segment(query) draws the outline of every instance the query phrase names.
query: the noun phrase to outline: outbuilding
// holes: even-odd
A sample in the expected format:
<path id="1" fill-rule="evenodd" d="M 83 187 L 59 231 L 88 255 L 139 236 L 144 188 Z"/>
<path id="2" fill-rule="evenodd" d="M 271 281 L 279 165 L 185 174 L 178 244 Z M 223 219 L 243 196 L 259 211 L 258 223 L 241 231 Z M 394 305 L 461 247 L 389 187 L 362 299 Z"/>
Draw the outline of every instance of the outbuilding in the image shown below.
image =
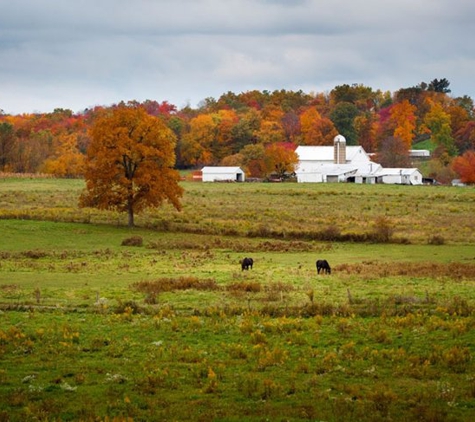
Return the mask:
<path id="1" fill-rule="evenodd" d="M 378 182 L 388 184 L 416 185 L 422 185 L 423 179 L 421 172 L 416 168 L 381 168 L 376 175 Z"/>
<path id="2" fill-rule="evenodd" d="M 243 170 L 239 167 L 231 167 L 207 166 L 202 168 L 202 182 L 223 182 L 227 181 L 232 182 L 245 182 L 245 174 Z"/>

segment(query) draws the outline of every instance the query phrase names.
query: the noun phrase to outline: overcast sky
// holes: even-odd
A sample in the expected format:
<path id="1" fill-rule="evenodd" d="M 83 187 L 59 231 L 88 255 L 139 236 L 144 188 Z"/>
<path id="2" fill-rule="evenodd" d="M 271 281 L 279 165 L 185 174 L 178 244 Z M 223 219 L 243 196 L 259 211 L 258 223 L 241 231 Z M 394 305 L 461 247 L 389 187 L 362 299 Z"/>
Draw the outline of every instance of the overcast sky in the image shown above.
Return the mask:
<path id="1" fill-rule="evenodd" d="M 448 78 L 453 96 L 468 95 L 475 99 L 475 0 L 53 0 L 0 0 L 0 108 L 6 113 L 50 112 L 57 108 L 67 108 L 76 112 L 98 105 L 109 105 L 124 100 L 166 100 L 180 108 L 188 104 L 193 107 L 208 96 L 216 98 L 228 91 L 239 93 L 251 90 L 302 90 L 307 93 L 328 92 L 337 85 L 356 83 L 391 92 L 435 79 Z"/>

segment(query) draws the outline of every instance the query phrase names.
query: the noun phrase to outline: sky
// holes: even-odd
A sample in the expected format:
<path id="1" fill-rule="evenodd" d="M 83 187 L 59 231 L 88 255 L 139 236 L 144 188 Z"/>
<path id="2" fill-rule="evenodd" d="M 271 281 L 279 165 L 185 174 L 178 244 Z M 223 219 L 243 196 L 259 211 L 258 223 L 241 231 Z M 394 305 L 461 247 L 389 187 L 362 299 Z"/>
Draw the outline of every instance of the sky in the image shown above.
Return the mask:
<path id="1" fill-rule="evenodd" d="M 187 106 L 196 107 L 206 98 L 217 98 L 229 91 L 237 94 L 252 90 L 301 90 L 306 93 L 327 93 L 341 84 L 362 84 L 377 90 L 392 92 L 436 79 L 448 78 L 453 97 L 467 95 L 475 99 L 475 0 L 128 0 L 0 0 L 0 110 L 7 114 L 44 113 L 63 108 L 78 112 L 96 106 L 107 106 L 123 101 L 166 100 L 180 109 Z"/>

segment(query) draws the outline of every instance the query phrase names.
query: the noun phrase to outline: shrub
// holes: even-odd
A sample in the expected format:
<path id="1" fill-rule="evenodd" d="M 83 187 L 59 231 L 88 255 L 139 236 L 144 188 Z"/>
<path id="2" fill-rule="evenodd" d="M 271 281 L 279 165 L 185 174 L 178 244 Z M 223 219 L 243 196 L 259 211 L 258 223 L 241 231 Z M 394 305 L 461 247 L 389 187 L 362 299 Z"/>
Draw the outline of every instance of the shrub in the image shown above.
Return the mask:
<path id="1" fill-rule="evenodd" d="M 117 306 L 114 311 L 117 314 L 138 314 L 142 312 L 142 310 L 139 306 L 135 301 L 124 301 L 126 302 L 119 301 L 118 305 Z"/>
<path id="2" fill-rule="evenodd" d="M 341 236 L 341 232 L 338 226 L 332 224 L 320 232 L 320 239 L 324 241 L 335 241 L 339 240 Z"/>
<path id="3" fill-rule="evenodd" d="M 227 290 L 235 292 L 239 291 L 244 292 L 248 292 L 257 293 L 261 291 L 261 284 L 257 282 L 237 282 L 231 284 L 227 286 Z"/>
<path id="4" fill-rule="evenodd" d="M 131 236 L 131 237 L 124 239 L 121 244 L 123 246 L 134 246 L 138 247 L 143 246 L 143 238 L 140 236 Z"/>
<path id="5" fill-rule="evenodd" d="M 34 259 L 38 259 L 43 258 L 47 256 L 47 253 L 43 251 L 39 250 L 29 250 L 24 252 L 23 251 L 22 255 L 28 258 Z"/>
<path id="6" fill-rule="evenodd" d="M 381 243 L 389 243 L 391 240 L 394 233 L 394 229 L 393 225 L 388 217 L 384 216 L 381 216 L 376 219 L 371 237 L 373 241 Z"/>
<path id="7" fill-rule="evenodd" d="M 443 236 L 439 235 L 434 235 L 430 237 L 428 241 L 428 244 L 433 245 L 444 245 L 445 243 L 445 239 Z"/>

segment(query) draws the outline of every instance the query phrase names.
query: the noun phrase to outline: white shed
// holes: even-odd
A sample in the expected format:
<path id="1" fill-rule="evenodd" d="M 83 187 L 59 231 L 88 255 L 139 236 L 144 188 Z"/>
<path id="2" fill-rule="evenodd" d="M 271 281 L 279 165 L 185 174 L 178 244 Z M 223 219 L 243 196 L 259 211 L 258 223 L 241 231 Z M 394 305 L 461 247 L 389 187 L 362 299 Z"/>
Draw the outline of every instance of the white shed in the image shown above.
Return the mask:
<path id="1" fill-rule="evenodd" d="M 205 182 L 228 181 L 239 182 L 243 182 L 245 179 L 245 174 L 243 170 L 239 167 L 219 167 L 207 166 L 202 168 L 202 181 Z"/>
<path id="2" fill-rule="evenodd" d="M 376 174 L 378 182 L 389 184 L 418 185 L 422 185 L 423 179 L 421 172 L 416 168 L 381 168 Z"/>
<path id="3" fill-rule="evenodd" d="M 428 150 L 422 149 L 420 150 L 409 150 L 409 156 L 412 158 L 430 158 L 430 151 Z"/>

